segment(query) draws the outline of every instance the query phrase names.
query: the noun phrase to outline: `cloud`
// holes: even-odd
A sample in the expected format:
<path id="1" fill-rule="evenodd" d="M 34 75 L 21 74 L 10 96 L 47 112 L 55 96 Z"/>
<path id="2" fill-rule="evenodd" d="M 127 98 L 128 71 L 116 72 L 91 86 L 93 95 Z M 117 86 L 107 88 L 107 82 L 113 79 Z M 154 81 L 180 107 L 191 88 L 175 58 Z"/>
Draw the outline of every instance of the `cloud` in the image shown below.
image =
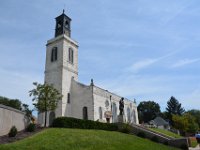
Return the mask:
<path id="1" fill-rule="evenodd" d="M 140 61 L 139 61 L 135 63 L 130 67 L 129 66 L 129 70 L 134 71 L 132 72 L 137 72 L 142 69 L 147 67 L 159 61 L 161 59 L 145 59 Z"/>
<path id="2" fill-rule="evenodd" d="M 198 59 L 186 59 L 180 60 L 171 66 L 172 68 L 176 68 L 180 67 L 194 63 L 200 61 L 200 58 L 196 58 Z"/>
<path id="3" fill-rule="evenodd" d="M 175 50 L 173 50 L 169 53 L 165 55 L 161 56 L 157 58 L 149 58 L 142 60 L 139 61 L 134 63 L 129 67 L 125 70 L 130 71 L 136 73 L 143 69 L 148 67 L 158 62 L 162 61 L 162 60 L 171 56 L 183 50 L 181 49 L 177 50 L 173 51 Z"/>

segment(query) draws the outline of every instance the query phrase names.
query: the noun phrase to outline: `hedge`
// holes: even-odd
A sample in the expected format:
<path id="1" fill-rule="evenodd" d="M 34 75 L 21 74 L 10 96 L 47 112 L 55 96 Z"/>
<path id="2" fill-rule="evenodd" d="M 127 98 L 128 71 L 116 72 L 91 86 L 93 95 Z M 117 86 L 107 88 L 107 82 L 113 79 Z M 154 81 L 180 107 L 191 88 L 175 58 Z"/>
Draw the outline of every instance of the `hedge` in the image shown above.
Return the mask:
<path id="1" fill-rule="evenodd" d="M 59 117 L 55 119 L 54 118 L 52 125 L 52 127 L 67 128 L 71 128 L 88 129 L 97 129 L 101 130 L 116 131 L 118 130 L 118 125 L 113 123 L 103 123 L 95 121 L 87 120 L 78 119 L 74 118 L 66 117 Z"/>

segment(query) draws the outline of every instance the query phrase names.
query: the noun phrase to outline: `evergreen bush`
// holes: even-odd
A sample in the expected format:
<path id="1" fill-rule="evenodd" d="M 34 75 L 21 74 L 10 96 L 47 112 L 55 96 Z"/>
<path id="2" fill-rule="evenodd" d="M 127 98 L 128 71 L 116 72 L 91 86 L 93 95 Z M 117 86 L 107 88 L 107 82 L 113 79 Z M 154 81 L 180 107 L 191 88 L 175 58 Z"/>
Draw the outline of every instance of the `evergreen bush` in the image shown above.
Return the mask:
<path id="1" fill-rule="evenodd" d="M 8 135 L 10 136 L 8 137 L 15 137 L 17 133 L 17 128 L 14 126 L 12 126 L 10 130 Z"/>
<path id="2" fill-rule="evenodd" d="M 36 128 L 36 125 L 32 123 L 31 123 L 27 126 L 26 131 L 30 132 L 34 132 Z"/>

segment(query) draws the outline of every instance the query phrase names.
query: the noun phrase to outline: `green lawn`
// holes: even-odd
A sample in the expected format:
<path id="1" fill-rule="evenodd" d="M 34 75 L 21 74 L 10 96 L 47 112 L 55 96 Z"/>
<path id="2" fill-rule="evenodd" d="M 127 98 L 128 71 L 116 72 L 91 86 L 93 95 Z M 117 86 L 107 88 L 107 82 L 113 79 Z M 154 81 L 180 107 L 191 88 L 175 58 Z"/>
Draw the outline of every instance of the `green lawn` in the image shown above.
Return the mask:
<path id="1" fill-rule="evenodd" d="M 51 128 L 53 129 L 47 129 L 33 136 L 28 138 L 11 144 L 1 145 L 0 146 L 0 150 L 26 150 L 24 149 L 31 150 L 103 150 L 101 149 L 110 150 L 178 150 L 178 149 L 166 146 L 161 144 L 155 143 L 146 139 L 144 139 L 131 135 L 121 133 L 117 132 L 113 132 L 97 130 L 92 130 L 70 129 L 55 129 Z"/>
<path id="2" fill-rule="evenodd" d="M 150 130 L 164 134 L 171 137 L 177 138 L 181 138 L 183 137 L 179 135 L 174 133 L 167 130 L 156 128 L 149 128 Z"/>

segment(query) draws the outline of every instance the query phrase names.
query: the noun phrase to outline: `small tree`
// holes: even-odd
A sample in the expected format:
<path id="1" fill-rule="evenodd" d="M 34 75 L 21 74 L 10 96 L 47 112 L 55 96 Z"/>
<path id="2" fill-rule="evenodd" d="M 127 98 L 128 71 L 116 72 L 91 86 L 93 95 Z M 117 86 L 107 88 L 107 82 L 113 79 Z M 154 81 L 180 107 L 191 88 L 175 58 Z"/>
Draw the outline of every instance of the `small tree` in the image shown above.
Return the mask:
<path id="1" fill-rule="evenodd" d="M 57 105 L 59 100 L 61 100 L 62 96 L 58 91 L 58 90 L 53 87 L 52 85 L 44 84 L 40 84 L 36 82 L 33 83 L 33 84 L 35 87 L 36 88 L 30 91 L 29 90 L 29 95 L 34 97 L 33 98 L 32 101 L 36 103 L 33 103 L 33 104 L 39 112 L 43 113 L 44 111 L 45 115 L 45 122 L 44 127 L 46 127 L 47 117 L 47 113 L 48 111 L 52 111 L 56 109 Z"/>

